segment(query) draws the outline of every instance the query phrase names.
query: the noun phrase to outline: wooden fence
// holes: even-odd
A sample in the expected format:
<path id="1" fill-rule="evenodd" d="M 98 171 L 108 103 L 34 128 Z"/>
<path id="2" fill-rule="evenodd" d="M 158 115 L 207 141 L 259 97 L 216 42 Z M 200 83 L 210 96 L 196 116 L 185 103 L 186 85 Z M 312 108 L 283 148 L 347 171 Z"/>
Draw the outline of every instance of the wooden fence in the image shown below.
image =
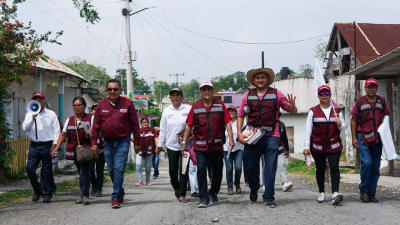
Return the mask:
<path id="1" fill-rule="evenodd" d="M 15 152 L 10 164 L 11 164 L 10 172 L 12 175 L 16 175 L 25 172 L 27 164 L 26 161 L 26 151 L 28 150 L 29 146 L 29 140 L 27 136 L 26 136 L 15 139 L 9 139 L 9 142 L 12 148 Z"/>

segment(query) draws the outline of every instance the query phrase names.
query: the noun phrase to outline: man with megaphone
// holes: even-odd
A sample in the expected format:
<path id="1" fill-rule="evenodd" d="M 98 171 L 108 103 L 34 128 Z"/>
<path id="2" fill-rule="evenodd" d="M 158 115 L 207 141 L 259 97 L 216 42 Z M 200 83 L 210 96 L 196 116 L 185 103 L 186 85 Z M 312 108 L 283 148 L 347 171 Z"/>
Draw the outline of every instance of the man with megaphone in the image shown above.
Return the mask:
<path id="1" fill-rule="evenodd" d="M 50 154 L 51 150 L 56 146 L 58 138 L 60 135 L 60 127 L 57 115 L 52 111 L 46 108 L 46 99 L 44 94 L 40 93 L 36 93 L 32 98 L 33 101 L 29 102 L 27 106 L 27 110 L 28 112 L 22 125 L 22 129 L 29 134 L 29 139 L 31 143 L 29 148 L 27 166 L 27 173 L 34 191 L 32 201 L 38 201 L 42 194 L 44 198 L 43 203 L 51 203 L 52 193 L 54 186 L 54 181 L 52 169 L 52 158 Z M 38 181 L 36 173 L 39 162 L 42 161 L 42 173 L 44 185 L 43 189 Z"/>

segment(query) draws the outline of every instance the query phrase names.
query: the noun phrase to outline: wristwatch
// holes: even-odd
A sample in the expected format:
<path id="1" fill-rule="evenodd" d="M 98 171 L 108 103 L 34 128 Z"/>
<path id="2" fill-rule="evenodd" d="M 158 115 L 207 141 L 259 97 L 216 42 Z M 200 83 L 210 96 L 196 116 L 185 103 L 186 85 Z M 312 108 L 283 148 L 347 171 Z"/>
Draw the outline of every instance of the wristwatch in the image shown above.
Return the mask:
<path id="1" fill-rule="evenodd" d="M 186 142 L 184 141 L 182 141 L 181 144 L 186 144 Z"/>

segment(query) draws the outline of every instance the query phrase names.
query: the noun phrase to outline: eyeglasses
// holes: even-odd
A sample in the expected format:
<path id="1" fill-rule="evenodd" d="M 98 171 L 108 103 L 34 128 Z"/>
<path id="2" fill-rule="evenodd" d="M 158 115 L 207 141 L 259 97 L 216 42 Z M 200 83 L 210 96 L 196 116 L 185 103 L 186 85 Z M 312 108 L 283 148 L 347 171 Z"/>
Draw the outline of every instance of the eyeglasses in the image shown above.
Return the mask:
<path id="1" fill-rule="evenodd" d="M 73 105 L 73 108 L 78 108 L 83 106 L 85 105 L 80 104 L 78 105 Z"/>
<path id="2" fill-rule="evenodd" d="M 107 91 L 110 92 L 114 91 L 115 92 L 119 91 L 119 88 L 108 88 Z"/>
<path id="3" fill-rule="evenodd" d="M 319 95 L 319 96 L 323 97 L 321 96 L 329 96 L 330 94 L 330 92 L 320 92 Z"/>

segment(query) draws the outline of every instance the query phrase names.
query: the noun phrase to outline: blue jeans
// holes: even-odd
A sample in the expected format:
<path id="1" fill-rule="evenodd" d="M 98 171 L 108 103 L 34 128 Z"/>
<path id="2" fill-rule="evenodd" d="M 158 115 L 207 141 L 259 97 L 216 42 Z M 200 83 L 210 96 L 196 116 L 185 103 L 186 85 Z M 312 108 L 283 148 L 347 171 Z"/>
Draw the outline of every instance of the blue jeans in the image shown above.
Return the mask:
<path id="1" fill-rule="evenodd" d="M 152 164 L 154 168 L 154 170 L 153 177 L 157 178 L 159 175 L 159 169 L 158 171 L 159 163 L 159 154 L 153 154 L 152 163 Z"/>
<path id="2" fill-rule="evenodd" d="M 143 161 L 145 161 L 145 166 L 146 178 L 145 182 L 148 183 L 150 183 L 150 179 L 152 162 L 153 155 L 142 156 L 138 154 L 136 156 L 136 169 L 138 178 L 138 182 L 143 181 L 142 169 Z"/>
<path id="3" fill-rule="evenodd" d="M 104 140 L 104 154 L 107 165 L 108 172 L 113 183 L 113 188 L 112 199 L 121 200 L 122 193 L 124 192 L 123 186 L 124 173 L 130 145 L 130 136 L 125 137 L 118 140 L 112 141 Z"/>
<path id="4" fill-rule="evenodd" d="M 222 151 L 207 153 L 199 151 L 195 151 L 196 156 L 197 160 L 197 176 L 199 191 L 199 197 L 204 198 L 209 200 L 210 198 L 209 193 L 214 195 L 219 193 L 220 188 L 223 175 L 223 162 L 224 154 Z M 207 165 L 209 162 L 213 172 L 213 176 L 211 184 L 211 187 L 208 191 L 207 176 Z"/>
<path id="5" fill-rule="evenodd" d="M 277 162 L 279 150 L 279 137 L 267 137 L 263 136 L 255 145 L 245 145 L 244 150 L 244 154 L 246 158 L 246 166 L 248 171 L 248 175 L 249 188 L 253 191 L 258 191 L 260 187 L 260 159 L 261 155 L 264 155 L 265 166 L 264 169 L 264 178 L 266 185 L 263 197 L 264 202 L 269 201 L 274 201 L 274 189 L 275 179 L 277 167 Z"/>
<path id="6" fill-rule="evenodd" d="M 236 151 L 231 153 L 228 159 L 227 156 L 227 151 L 224 151 L 224 157 L 226 169 L 226 178 L 227 182 L 228 190 L 233 190 L 233 184 L 236 186 L 240 185 L 240 180 L 242 172 L 243 151 L 244 150 L 238 150 Z M 233 183 L 233 181 L 233 168 L 235 171 L 235 178 Z"/>
<path id="7" fill-rule="evenodd" d="M 380 163 L 382 152 L 382 144 L 380 143 L 370 146 L 366 146 L 362 140 L 361 135 L 362 134 L 358 134 L 357 137 L 359 145 L 361 165 L 360 175 L 361 181 L 359 188 L 361 192 L 368 192 L 369 194 L 374 196 L 376 193 L 377 184 L 380 176 Z"/>
<path id="8" fill-rule="evenodd" d="M 92 189 L 94 192 L 101 191 L 102 191 L 102 189 L 104 181 L 104 172 L 105 160 L 105 156 L 103 155 L 99 155 L 99 160 L 95 163 L 93 163 L 90 170 L 91 178 Z M 96 176 L 97 173 L 97 178 Z"/>
<path id="9" fill-rule="evenodd" d="M 31 184 L 35 193 L 38 194 L 43 194 L 44 197 L 48 198 L 52 198 L 52 192 L 55 186 L 52 168 L 52 159 L 50 155 L 50 151 L 52 146 L 52 141 L 44 142 L 40 143 L 36 142 L 32 142 L 29 148 L 28 158 L 26 170 Z M 43 182 L 43 191 L 41 185 L 38 181 L 38 178 L 36 172 L 38 165 L 42 160 L 41 175 Z"/>

